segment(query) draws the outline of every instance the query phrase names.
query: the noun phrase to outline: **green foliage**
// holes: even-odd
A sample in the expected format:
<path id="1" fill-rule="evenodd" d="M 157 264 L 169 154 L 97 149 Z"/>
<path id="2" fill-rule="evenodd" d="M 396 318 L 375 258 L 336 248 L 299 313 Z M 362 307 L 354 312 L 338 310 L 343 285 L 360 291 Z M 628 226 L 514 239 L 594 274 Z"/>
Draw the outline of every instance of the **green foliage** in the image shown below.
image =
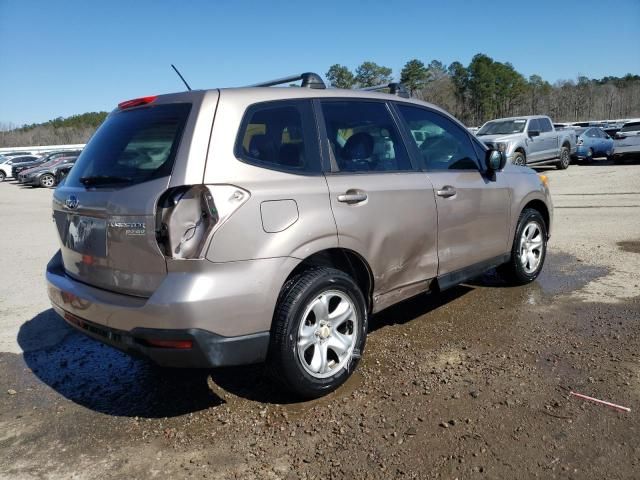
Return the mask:
<path id="1" fill-rule="evenodd" d="M 104 121 L 107 115 L 107 112 L 90 112 L 73 116 L 67 117 L 58 117 L 43 123 L 25 125 L 17 130 L 22 131 L 26 131 L 34 129 L 37 127 L 53 127 L 54 129 L 63 128 L 85 128 L 89 127 L 95 129 Z"/>
<path id="2" fill-rule="evenodd" d="M 337 64 L 333 64 L 329 69 L 325 75 L 327 79 L 333 87 L 338 88 L 349 89 L 353 88 L 355 82 L 355 78 L 353 73 L 345 66 Z"/>
<path id="3" fill-rule="evenodd" d="M 377 65 L 375 62 L 366 61 L 356 68 L 356 74 L 355 79 L 357 84 L 361 87 L 369 87 L 387 84 L 392 81 L 392 70 L 387 67 Z"/>
<path id="4" fill-rule="evenodd" d="M 416 59 L 412 59 L 406 63 L 401 72 L 400 77 L 400 82 L 404 84 L 412 96 L 420 89 L 423 88 L 429 75 L 427 69 L 422 61 Z"/>

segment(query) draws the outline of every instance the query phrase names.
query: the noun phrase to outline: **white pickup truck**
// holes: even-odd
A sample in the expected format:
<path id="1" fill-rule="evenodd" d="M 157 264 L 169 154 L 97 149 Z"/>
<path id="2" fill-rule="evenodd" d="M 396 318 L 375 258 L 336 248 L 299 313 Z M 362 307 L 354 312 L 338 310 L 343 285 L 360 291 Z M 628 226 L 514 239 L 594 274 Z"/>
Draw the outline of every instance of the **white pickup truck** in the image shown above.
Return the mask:
<path id="1" fill-rule="evenodd" d="M 548 163 L 555 163 L 558 169 L 566 169 L 570 164 L 571 158 L 576 149 L 576 134 L 574 130 L 569 128 L 559 129 L 555 128 L 550 118 L 546 116 L 521 116 L 492 120 L 484 124 L 475 135 L 490 148 L 493 148 L 505 153 L 510 162 L 517 165 L 524 165 Z"/>

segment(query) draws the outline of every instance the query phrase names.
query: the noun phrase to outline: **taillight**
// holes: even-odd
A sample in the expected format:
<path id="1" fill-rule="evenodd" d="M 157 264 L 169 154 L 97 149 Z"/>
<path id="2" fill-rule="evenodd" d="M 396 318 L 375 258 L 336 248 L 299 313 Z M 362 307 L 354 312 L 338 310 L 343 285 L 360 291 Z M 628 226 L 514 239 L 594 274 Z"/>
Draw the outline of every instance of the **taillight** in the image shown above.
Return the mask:
<path id="1" fill-rule="evenodd" d="M 157 99 L 157 95 L 155 96 L 150 96 L 124 101 L 118 104 L 118 109 L 125 109 L 134 107 L 148 104 L 153 102 Z"/>
<path id="2" fill-rule="evenodd" d="M 156 219 L 156 237 L 160 248 L 165 256 L 177 259 L 194 259 L 203 258 L 206 253 L 206 248 L 213 233 L 219 227 L 239 208 L 250 198 L 249 192 L 233 185 L 197 185 L 176 187 L 167 191 L 159 200 Z"/>

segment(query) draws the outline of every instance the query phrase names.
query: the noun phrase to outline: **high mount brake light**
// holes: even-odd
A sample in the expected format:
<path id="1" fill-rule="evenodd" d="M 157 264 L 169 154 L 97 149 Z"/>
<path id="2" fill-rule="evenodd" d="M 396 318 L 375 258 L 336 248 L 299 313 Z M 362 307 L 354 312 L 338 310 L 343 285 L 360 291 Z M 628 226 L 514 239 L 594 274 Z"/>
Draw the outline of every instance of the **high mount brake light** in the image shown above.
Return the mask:
<path id="1" fill-rule="evenodd" d="M 124 101 L 118 104 L 118 108 L 121 110 L 138 106 L 143 105 L 149 104 L 153 102 L 157 99 L 157 95 L 155 96 L 150 96 Z"/>

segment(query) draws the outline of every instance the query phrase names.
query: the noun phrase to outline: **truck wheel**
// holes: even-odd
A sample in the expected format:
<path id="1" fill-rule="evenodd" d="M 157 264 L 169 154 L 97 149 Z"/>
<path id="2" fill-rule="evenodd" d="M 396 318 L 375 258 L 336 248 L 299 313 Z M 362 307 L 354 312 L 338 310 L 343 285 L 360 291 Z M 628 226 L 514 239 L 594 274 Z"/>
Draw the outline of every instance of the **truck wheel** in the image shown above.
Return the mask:
<path id="1" fill-rule="evenodd" d="M 367 313 L 364 295 L 353 279 L 342 271 L 325 267 L 315 267 L 301 273 L 287 282 L 283 288 L 274 315 L 268 364 L 271 375 L 293 393 L 304 398 L 317 398 L 334 390 L 347 380 L 356 367 L 364 349 L 367 330 Z"/>
<path id="2" fill-rule="evenodd" d="M 515 165 L 526 166 L 526 159 L 525 155 L 521 152 L 517 152 L 514 154 L 513 163 Z"/>
<path id="3" fill-rule="evenodd" d="M 566 146 L 562 146 L 561 148 L 560 155 L 560 159 L 557 163 L 556 165 L 559 170 L 563 170 L 568 168 L 570 164 L 570 154 L 569 150 Z"/>
<path id="4" fill-rule="evenodd" d="M 531 282 L 537 278 L 543 266 L 546 255 L 547 243 L 547 228 L 544 219 L 538 210 L 528 208 L 521 213 L 516 231 L 509 261 L 496 269 L 501 277 L 510 284 L 521 285 Z"/>

